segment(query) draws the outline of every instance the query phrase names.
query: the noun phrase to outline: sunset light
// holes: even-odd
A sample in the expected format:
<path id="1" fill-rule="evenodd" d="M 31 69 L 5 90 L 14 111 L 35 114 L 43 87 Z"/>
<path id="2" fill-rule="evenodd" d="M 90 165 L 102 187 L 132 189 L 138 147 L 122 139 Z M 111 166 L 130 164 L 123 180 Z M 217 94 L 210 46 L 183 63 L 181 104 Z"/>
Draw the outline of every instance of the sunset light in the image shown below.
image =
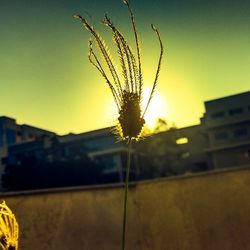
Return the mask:
<path id="1" fill-rule="evenodd" d="M 153 96 L 152 100 L 146 113 L 144 118 L 147 126 L 148 126 L 151 128 L 153 128 L 154 127 L 157 120 L 159 118 L 165 117 L 166 112 L 164 109 L 165 106 L 161 97 L 160 93 L 156 91 Z M 145 87 L 143 95 L 142 108 L 144 110 L 148 99 L 150 94 L 150 89 Z"/>
<path id="2" fill-rule="evenodd" d="M 173 249 L 198 250 L 202 249 L 221 250 L 250 249 L 250 97 L 250 0 L 191 1 L 183 0 L 112 0 L 50 1 L 18 0 L 0 1 L 0 224 L 0 250 L 43 249 L 59 250 L 86 249 L 134 250 L 143 249 L 158 250 Z"/>
<path id="3" fill-rule="evenodd" d="M 14 0 L 5 2 L 0 9 L 2 22 L 0 24 L 1 35 L 0 58 L 1 71 L 0 82 L 1 87 L 0 114 L 16 118 L 19 123 L 25 123 L 51 130 L 60 134 L 75 133 L 93 130 L 114 125 L 117 117 L 108 103 L 113 101 L 112 96 L 99 75 L 86 58 L 88 51 L 87 40 L 89 35 L 84 31 L 79 30 L 79 24 L 73 18 L 73 14 L 85 11 L 92 14 L 90 21 L 107 41 L 107 45 L 114 54 L 114 61 L 119 66 L 119 60 L 116 56 L 116 49 L 111 38 L 110 31 L 97 21 L 103 18 L 103 14 L 107 11 L 121 31 L 131 44 L 134 52 L 135 46 L 126 10 L 121 11 L 121 1 L 111 1 L 110 5 L 105 1 L 89 1 L 67 2 L 55 0 L 46 4 L 41 1 L 32 1 L 32 12 L 20 1 Z M 165 46 L 166 55 L 163 59 L 158 85 L 146 115 L 146 123 L 153 127 L 155 119 L 159 116 L 176 123 L 180 127 L 197 124 L 204 111 L 203 101 L 249 90 L 250 73 L 249 68 L 250 61 L 249 52 L 249 25 L 250 20 L 249 3 L 245 1 L 229 2 L 224 0 L 216 2 L 206 1 L 193 2 L 189 4 L 183 0 L 179 2 L 171 1 L 160 1 L 155 4 L 149 1 L 133 1 L 133 9 L 138 10 L 137 25 L 142 51 L 144 82 L 149 81 L 144 87 L 150 87 L 155 73 L 159 49 L 149 23 L 155 23 L 161 32 L 162 41 Z M 143 96 L 143 106 L 148 98 Z M 55 18 L 55 10 L 60 10 Z M 12 19 L 8 18 L 11 12 Z M 147 96 L 149 91 L 144 91 Z"/>

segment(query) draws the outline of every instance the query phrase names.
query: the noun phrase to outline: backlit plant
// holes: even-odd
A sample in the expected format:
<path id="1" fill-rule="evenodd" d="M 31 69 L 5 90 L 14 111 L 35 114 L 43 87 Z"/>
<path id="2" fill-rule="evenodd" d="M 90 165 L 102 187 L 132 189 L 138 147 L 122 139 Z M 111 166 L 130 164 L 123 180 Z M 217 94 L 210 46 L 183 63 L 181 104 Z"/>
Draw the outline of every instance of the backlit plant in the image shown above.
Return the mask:
<path id="1" fill-rule="evenodd" d="M 135 24 L 133 13 L 128 0 L 123 0 L 129 11 L 136 47 L 136 56 L 133 52 L 124 36 L 113 23 L 110 18 L 106 15 L 102 21 L 112 32 L 114 42 L 116 45 L 121 68 L 120 72 L 118 72 L 104 40 L 89 23 L 89 22 L 79 14 L 74 17 L 80 19 L 84 27 L 91 33 L 92 37 L 89 41 L 89 53 L 88 57 L 90 62 L 100 73 L 108 85 L 114 98 L 118 111 L 118 128 L 119 134 L 122 139 L 127 140 L 128 146 L 128 158 L 127 163 L 125 184 L 124 207 L 123 226 L 122 249 L 125 249 L 126 226 L 127 208 L 127 197 L 129 173 L 131 158 L 131 148 L 132 140 L 138 140 L 145 122 L 144 117 L 149 105 L 156 87 L 159 75 L 161 62 L 163 54 L 163 47 L 159 32 L 155 26 L 151 25 L 152 29 L 157 35 L 160 45 L 160 54 L 157 68 L 150 95 L 144 111 L 141 109 L 143 86 L 143 81 L 141 61 L 141 55 L 137 31 Z M 106 66 L 105 68 L 93 48 L 93 39 L 104 61 Z"/>
<path id="2" fill-rule="evenodd" d="M 17 250 L 18 248 L 18 243 L 19 227 L 14 214 L 12 212 L 8 207 L 4 201 L 0 205 L 0 249 L 3 250 Z"/>

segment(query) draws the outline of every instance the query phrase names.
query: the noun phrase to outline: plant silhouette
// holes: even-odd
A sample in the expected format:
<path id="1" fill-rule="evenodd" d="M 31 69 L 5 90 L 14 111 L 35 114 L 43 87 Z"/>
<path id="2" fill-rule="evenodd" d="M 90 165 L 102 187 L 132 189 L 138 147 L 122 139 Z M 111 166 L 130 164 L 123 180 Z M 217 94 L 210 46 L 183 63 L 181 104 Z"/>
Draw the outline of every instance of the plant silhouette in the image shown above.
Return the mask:
<path id="1" fill-rule="evenodd" d="M 151 25 L 152 30 L 156 33 L 160 44 L 160 53 L 156 72 L 152 87 L 151 92 L 144 111 L 142 111 L 141 107 L 143 87 L 143 81 L 140 49 L 138 36 L 133 13 L 128 0 L 123 0 L 128 9 L 130 17 L 135 40 L 136 50 L 136 57 L 134 54 L 126 39 L 113 23 L 110 18 L 106 15 L 102 21 L 104 25 L 111 29 L 114 41 L 117 49 L 121 67 L 121 75 L 117 70 L 105 42 L 102 38 L 90 24 L 87 20 L 80 15 L 75 15 L 75 18 L 80 19 L 83 25 L 91 34 L 93 38 L 89 40 L 89 55 L 88 57 L 91 64 L 99 71 L 111 90 L 114 99 L 119 113 L 117 129 L 121 138 L 127 140 L 128 148 L 128 152 L 126 172 L 125 183 L 124 203 L 122 245 L 122 250 L 125 250 L 126 236 L 127 208 L 127 198 L 128 192 L 129 174 L 131 162 L 131 154 L 132 140 L 138 140 L 145 122 L 144 117 L 149 105 L 156 87 L 159 75 L 163 52 L 163 47 L 159 32 L 155 26 Z M 93 40 L 95 41 L 100 53 L 104 60 L 108 69 L 108 73 L 105 69 L 93 48 Z"/>
<path id="2" fill-rule="evenodd" d="M 109 77 L 96 53 L 93 48 L 93 40 L 89 39 L 89 60 L 100 73 L 108 85 L 111 91 L 118 109 L 119 117 L 118 116 L 120 137 L 127 140 L 138 139 L 142 128 L 145 123 L 144 117 L 149 105 L 156 87 L 159 75 L 163 52 L 163 47 L 159 32 L 155 26 L 151 25 L 152 29 L 157 35 L 160 45 L 160 54 L 157 68 L 151 91 L 145 110 L 142 111 L 141 106 L 143 87 L 143 81 L 141 61 L 141 56 L 137 30 L 135 25 L 134 16 L 130 6 L 129 2 L 126 0 L 124 2 L 128 8 L 129 11 L 135 39 L 136 49 L 136 57 L 123 34 L 119 31 L 107 15 L 103 18 L 102 23 L 111 29 L 114 41 L 117 49 L 121 67 L 121 75 L 116 68 L 107 46 L 105 42 L 102 38 L 89 23 L 87 20 L 80 15 L 75 15 L 75 18 L 80 19 L 83 25 L 91 34 L 105 62 L 111 77 Z M 123 78 L 123 83 L 121 79 L 121 78 Z"/>

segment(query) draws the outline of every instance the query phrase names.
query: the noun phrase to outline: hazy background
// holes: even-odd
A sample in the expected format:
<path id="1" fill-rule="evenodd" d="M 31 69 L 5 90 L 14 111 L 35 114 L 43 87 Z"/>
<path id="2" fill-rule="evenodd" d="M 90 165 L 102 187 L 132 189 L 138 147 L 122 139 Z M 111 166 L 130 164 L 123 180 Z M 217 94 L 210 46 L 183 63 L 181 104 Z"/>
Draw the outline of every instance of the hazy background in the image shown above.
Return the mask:
<path id="1" fill-rule="evenodd" d="M 106 12 L 127 37 L 130 43 L 134 42 L 126 6 L 120 0 L 86 1 L 40 1 L 0 0 L 0 114 L 16 118 L 18 123 L 26 123 L 53 131 L 61 134 L 71 132 L 82 132 L 112 125 L 116 117 L 114 111 L 112 96 L 104 81 L 87 59 L 89 33 L 83 30 L 79 21 L 73 19 L 73 15 L 79 13 L 85 16 L 100 32 L 111 47 L 113 46 L 110 31 L 99 22 Z M 250 1 L 207 0 L 201 1 L 195 0 L 185 1 L 157 0 L 153 1 L 131 0 L 131 5 L 134 11 L 142 49 L 145 86 L 151 86 L 154 77 L 159 51 L 159 46 L 155 35 L 150 28 L 150 24 L 154 23 L 160 31 L 164 45 L 165 51 L 157 92 L 160 101 L 159 114 L 168 120 L 173 121 L 180 127 L 198 123 L 204 111 L 203 101 L 250 90 Z"/>

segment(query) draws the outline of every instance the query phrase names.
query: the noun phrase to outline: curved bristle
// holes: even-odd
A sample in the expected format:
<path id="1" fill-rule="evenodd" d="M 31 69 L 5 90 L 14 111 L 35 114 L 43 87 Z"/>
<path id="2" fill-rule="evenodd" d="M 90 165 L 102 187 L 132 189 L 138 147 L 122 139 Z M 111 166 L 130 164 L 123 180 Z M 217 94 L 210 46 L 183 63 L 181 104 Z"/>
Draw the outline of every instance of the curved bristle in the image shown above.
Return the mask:
<path id="1" fill-rule="evenodd" d="M 123 0 L 123 1 L 127 6 L 129 4 L 128 0 Z"/>
<path id="2" fill-rule="evenodd" d="M 141 54 L 139 41 L 133 13 L 129 0 L 123 0 L 128 9 L 134 34 L 136 49 L 136 54 L 133 53 L 131 48 L 122 33 L 118 30 L 106 13 L 101 21 L 101 22 L 111 29 L 114 41 L 117 47 L 118 56 L 120 60 L 121 70 L 121 74 L 118 74 L 117 68 L 116 68 L 105 42 L 102 38 L 88 22 L 87 20 L 80 15 L 75 15 L 74 18 L 80 19 L 84 27 L 90 32 L 97 47 L 100 51 L 100 55 L 103 56 L 104 61 L 109 72 L 110 80 L 106 71 L 92 47 L 92 40 L 89 41 L 89 60 L 92 64 L 99 71 L 106 81 L 112 93 L 118 108 L 119 116 L 118 118 L 120 135 L 122 139 L 126 139 L 129 141 L 140 138 L 141 132 L 145 122 L 144 117 L 154 92 L 158 79 L 163 52 L 163 48 L 159 33 L 156 27 L 152 23 L 151 26 L 152 30 L 157 34 L 161 49 L 159 60 L 154 82 L 152 88 L 151 93 L 144 112 L 141 109 L 143 80 L 141 62 Z M 120 76 L 123 76 L 123 82 L 121 82 Z"/>
<path id="3" fill-rule="evenodd" d="M 153 25 L 155 24 L 151 24 L 151 28 L 155 31 L 157 31 L 157 28 Z"/>

